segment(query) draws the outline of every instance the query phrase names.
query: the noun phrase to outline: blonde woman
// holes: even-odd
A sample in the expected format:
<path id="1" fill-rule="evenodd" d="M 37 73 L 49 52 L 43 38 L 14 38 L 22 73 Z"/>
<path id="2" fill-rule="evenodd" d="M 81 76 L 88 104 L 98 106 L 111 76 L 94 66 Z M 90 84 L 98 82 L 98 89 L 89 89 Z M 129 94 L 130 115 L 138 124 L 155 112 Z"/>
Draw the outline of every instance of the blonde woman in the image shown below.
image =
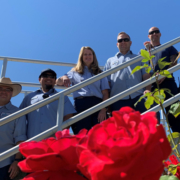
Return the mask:
<path id="1" fill-rule="evenodd" d="M 67 87 L 71 85 L 75 85 L 102 72 L 103 71 L 99 68 L 97 59 L 95 53 L 92 48 L 88 47 L 82 47 L 80 51 L 78 61 L 76 66 L 65 75 L 57 79 L 56 82 L 57 85 L 63 85 Z M 73 93 L 74 103 L 75 108 L 78 114 L 92 107 L 109 98 L 109 94 L 108 92 L 109 86 L 107 78 L 103 78 L 103 79 L 97 81 L 85 87 L 78 90 Z M 106 108 L 104 108 L 99 111 L 79 121 L 72 125 L 72 129 L 75 135 L 76 134 L 82 129 L 85 128 L 89 130 L 93 126 L 98 123 L 101 122 L 106 119 Z"/>

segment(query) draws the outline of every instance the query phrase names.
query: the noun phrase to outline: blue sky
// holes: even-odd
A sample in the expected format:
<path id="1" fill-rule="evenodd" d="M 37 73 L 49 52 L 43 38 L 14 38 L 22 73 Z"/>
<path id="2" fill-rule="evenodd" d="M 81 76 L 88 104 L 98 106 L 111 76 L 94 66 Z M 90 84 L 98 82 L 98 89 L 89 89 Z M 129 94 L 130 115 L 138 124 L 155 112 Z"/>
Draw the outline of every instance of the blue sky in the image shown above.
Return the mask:
<path id="1" fill-rule="evenodd" d="M 0 35 L 0 56 L 14 57 L 32 59 L 45 60 L 76 63 L 81 46 L 90 46 L 95 50 L 99 63 L 102 67 L 108 58 L 115 55 L 118 50 L 116 46 L 116 38 L 118 33 L 122 31 L 126 32 L 131 36 L 132 42 L 131 50 L 136 54 L 143 48 L 143 42 L 148 40 L 148 29 L 153 26 L 159 27 L 162 33 L 161 42 L 162 44 L 180 36 L 179 14 L 180 0 L 153 0 L 149 1 L 145 0 L 140 0 L 136 1 L 132 0 L 105 0 L 93 0 L 89 1 L 81 0 L 10 0 L 1 0 Z M 62 75 L 72 68 L 64 67 L 15 62 L 8 62 L 8 66 L 6 76 L 11 78 L 12 81 L 31 82 L 38 83 L 38 77 L 41 71 L 46 68 L 51 68 L 55 70 L 58 76 Z M 22 94 L 12 99 L 13 104 L 18 106 L 22 100 L 23 96 Z M 35 90 L 36 88 L 23 87 L 24 90 Z M 174 46 L 180 51 L 180 43 Z M 176 80 L 180 71 L 175 73 Z M 2 60 L 0 64 L 2 67 Z"/>

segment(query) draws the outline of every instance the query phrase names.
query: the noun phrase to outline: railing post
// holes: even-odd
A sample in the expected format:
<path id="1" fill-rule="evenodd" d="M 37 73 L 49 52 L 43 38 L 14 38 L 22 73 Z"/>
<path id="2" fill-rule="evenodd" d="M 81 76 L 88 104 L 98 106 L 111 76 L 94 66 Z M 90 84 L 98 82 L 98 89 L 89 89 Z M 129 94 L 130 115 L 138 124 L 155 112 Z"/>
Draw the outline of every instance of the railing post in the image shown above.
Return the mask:
<path id="1" fill-rule="evenodd" d="M 63 123 L 64 111 L 64 94 L 62 93 L 59 98 L 57 112 L 57 121 L 58 131 L 61 131 L 62 130 L 61 125 Z"/>
<path id="2" fill-rule="evenodd" d="M 167 136 L 167 130 L 166 121 L 166 117 L 165 117 L 162 109 L 161 108 L 160 112 L 162 123 L 163 126 L 165 130 Z"/>
<path id="3" fill-rule="evenodd" d="M 5 77 L 7 65 L 8 60 L 7 62 L 7 58 L 4 58 L 1 72 L 1 78 L 4 77 Z"/>
<path id="4" fill-rule="evenodd" d="M 28 93 L 29 92 L 24 92 L 24 98 Z"/>

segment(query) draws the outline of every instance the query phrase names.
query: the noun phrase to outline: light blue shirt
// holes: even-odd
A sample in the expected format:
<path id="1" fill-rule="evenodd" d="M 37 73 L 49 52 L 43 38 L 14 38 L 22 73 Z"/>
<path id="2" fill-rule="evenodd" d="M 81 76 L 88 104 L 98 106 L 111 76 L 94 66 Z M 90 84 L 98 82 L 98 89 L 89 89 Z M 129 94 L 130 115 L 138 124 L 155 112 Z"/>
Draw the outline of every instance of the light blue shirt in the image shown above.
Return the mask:
<path id="1" fill-rule="evenodd" d="M 107 78 L 103 78 L 103 79 L 97 81 L 76 91 L 72 93 L 74 98 L 82 96 L 95 96 L 102 99 L 103 97 L 102 92 L 102 90 L 109 89 L 110 89 L 109 86 Z M 87 67 L 85 66 L 84 70 L 84 74 L 79 74 L 78 72 L 74 71 L 70 71 L 66 74 L 70 80 L 72 85 L 75 85 L 94 76 L 96 76 L 95 75 L 91 73 Z"/>
<path id="2" fill-rule="evenodd" d="M 26 117 L 28 123 L 27 134 L 28 139 L 56 125 L 57 114 L 58 100 L 55 101 L 40 108 L 34 111 L 27 114 Z M 21 109 L 28 107 L 28 106 L 36 103 L 43 100 L 43 97 L 41 97 L 45 94 L 49 94 L 47 95 L 51 96 L 57 93 L 58 92 L 54 89 L 51 89 L 49 92 L 45 93 L 40 89 L 27 95 L 23 100 L 23 101 L 20 106 Z M 64 103 L 64 115 L 76 113 L 76 112 L 70 101 L 67 96 L 65 96 Z"/>
<path id="3" fill-rule="evenodd" d="M 12 121 L 1 126 L 0 127 L 0 153 L 1 153 L 15 146 L 17 142 L 21 141 L 25 141 L 27 139 L 26 134 L 26 121 L 25 116 L 23 116 L 19 118 Z M 0 119 L 1 119 L 19 110 L 20 109 L 13 105 L 10 102 L 1 108 L 0 109 Z M 0 162 L 0 168 L 4 167 L 11 164 L 13 162 L 14 158 L 14 156 L 12 156 Z"/>
<path id="4" fill-rule="evenodd" d="M 108 80 L 111 84 L 110 91 L 110 97 L 111 97 L 132 87 L 142 82 L 142 77 L 144 73 L 144 71 L 140 70 L 135 73 L 132 75 L 130 75 L 133 69 L 137 66 L 142 66 L 142 64 L 140 61 L 129 66 L 114 73 L 109 76 L 108 75 Z M 127 54 L 123 55 L 122 53 L 118 52 L 115 56 L 108 59 L 106 64 L 105 65 L 104 69 L 105 71 L 113 68 L 119 65 L 128 61 L 132 58 L 136 57 L 137 55 L 131 53 L 133 52 L 129 51 Z M 139 90 L 131 94 L 130 96 L 132 99 L 138 96 L 138 95 L 142 95 L 144 90 L 142 89 Z M 127 96 L 122 99 L 129 99 L 129 96 Z"/>

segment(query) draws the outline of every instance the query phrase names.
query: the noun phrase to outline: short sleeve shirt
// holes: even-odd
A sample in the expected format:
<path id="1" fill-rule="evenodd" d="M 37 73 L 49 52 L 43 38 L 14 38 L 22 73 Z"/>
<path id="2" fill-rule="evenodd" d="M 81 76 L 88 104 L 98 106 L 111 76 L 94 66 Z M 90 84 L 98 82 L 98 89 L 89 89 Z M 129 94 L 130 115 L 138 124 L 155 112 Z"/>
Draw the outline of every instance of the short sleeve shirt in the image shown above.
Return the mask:
<path id="1" fill-rule="evenodd" d="M 38 134 L 56 125 L 57 113 L 58 104 L 58 100 L 55 101 L 40 108 L 34 111 L 27 114 L 26 117 L 28 123 L 27 134 L 28 139 L 33 137 Z M 22 104 L 21 102 L 20 108 L 22 109 L 38 102 L 43 100 L 45 98 L 41 97 L 45 94 L 49 94 L 47 95 L 51 96 L 57 93 L 58 92 L 54 89 L 51 89 L 49 92 L 45 93 L 40 89 L 36 91 L 29 94 L 24 98 Z M 64 115 L 76 113 L 76 112 L 70 101 L 67 96 L 65 96 L 64 103 Z"/>
<path id="2" fill-rule="evenodd" d="M 102 91 L 102 90 L 109 89 L 109 86 L 107 78 L 105 77 L 106 78 L 102 78 L 102 79 L 95 82 L 78 90 L 72 93 L 74 98 L 81 96 L 95 96 L 102 99 L 103 98 Z M 84 70 L 84 74 L 79 74 L 78 72 L 74 71 L 70 71 L 66 74 L 70 80 L 73 86 L 74 85 L 75 85 L 88 79 L 95 76 L 95 75 L 91 73 L 87 67 L 85 66 Z"/>
<path id="3" fill-rule="evenodd" d="M 0 126 L 0 153 L 1 153 L 15 146 L 17 142 L 21 141 L 25 141 L 27 139 L 26 134 L 26 121 L 25 116 L 23 116 L 19 118 Z M 19 110 L 20 109 L 12 105 L 10 101 L 9 103 L 4 106 L 0 108 L 0 119 L 1 119 Z M 9 165 L 13 162 L 14 158 L 14 156 L 12 156 L 0 162 L 0 168 Z"/>
<path id="4" fill-rule="evenodd" d="M 177 55 L 178 53 L 178 51 L 172 46 L 171 46 L 167 48 L 153 55 L 155 55 L 155 56 L 152 60 L 155 67 L 155 71 L 160 70 L 158 63 L 158 60 L 164 57 L 167 57 L 162 61 L 165 62 L 171 62 L 170 57 L 173 55 Z M 164 67 L 163 70 L 164 70 L 168 69 L 169 65 L 168 65 Z"/>
<path id="5" fill-rule="evenodd" d="M 108 81 L 109 81 L 111 86 L 110 89 L 110 97 L 111 97 L 124 91 L 142 82 L 142 77 L 144 73 L 142 70 L 135 72 L 132 76 L 131 74 L 132 70 L 137 66 L 142 66 L 142 64 L 141 62 L 137 62 L 108 76 Z M 104 69 L 105 71 L 113 68 L 123 63 L 128 61 L 133 58 L 137 56 L 130 51 L 126 54 L 125 55 L 119 52 L 113 57 L 109 58 L 106 63 Z M 139 95 L 143 94 L 143 89 L 141 89 L 137 91 L 128 96 L 127 96 L 122 99 L 128 99 L 131 97 L 132 99 L 138 96 Z"/>

